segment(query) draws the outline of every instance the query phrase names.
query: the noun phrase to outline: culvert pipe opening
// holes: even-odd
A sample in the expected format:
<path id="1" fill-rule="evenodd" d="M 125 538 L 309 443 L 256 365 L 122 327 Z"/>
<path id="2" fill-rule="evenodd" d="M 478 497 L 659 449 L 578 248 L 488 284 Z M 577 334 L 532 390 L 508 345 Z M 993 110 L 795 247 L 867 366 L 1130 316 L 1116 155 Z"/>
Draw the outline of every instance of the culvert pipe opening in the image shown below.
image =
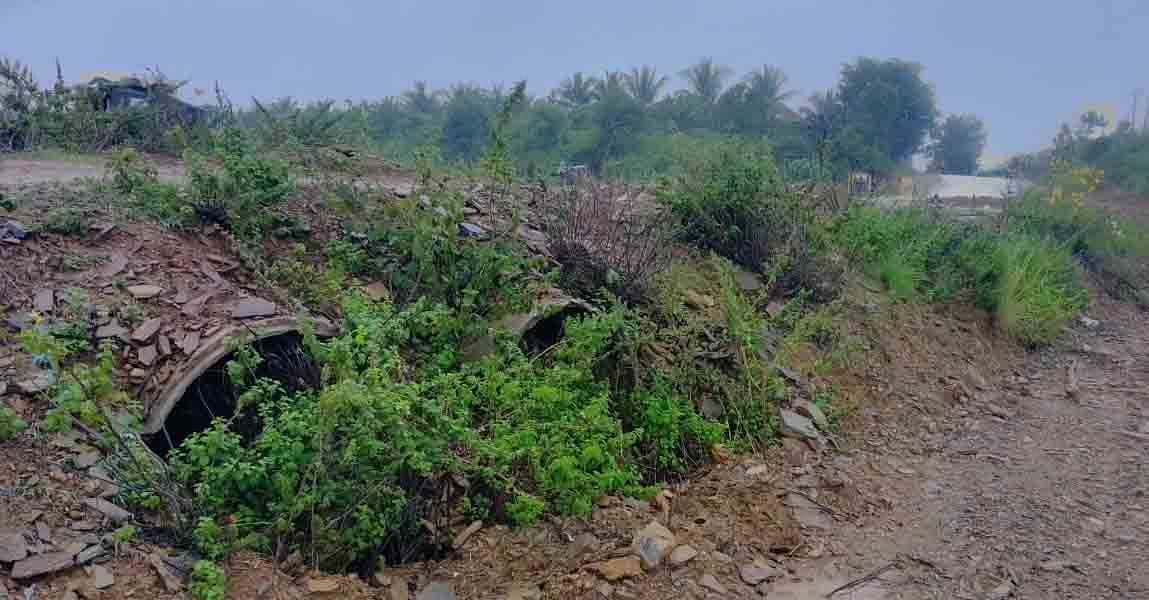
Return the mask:
<path id="1" fill-rule="evenodd" d="M 280 383 L 288 393 L 320 388 L 320 369 L 304 348 L 299 322 L 291 318 L 277 318 L 244 326 L 233 327 L 210 338 L 169 381 L 149 404 L 142 437 L 149 448 L 163 457 L 194 434 L 208 429 L 215 418 L 231 419 L 231 428 L 249 441 L 255 438 L 260 430 L 257 407 L 245 408 L 240 415 L 236 414 L 241 389 L 232 382 L 227 366 L 235 357 L 235 342 L 246 343 L 261 357 L 260 363 L 250 375 L 254 378 L 270 379 Z M 336 335 L 337 329 L 325 322 L 311 325 L 317 336 L 326 338 Z"/>

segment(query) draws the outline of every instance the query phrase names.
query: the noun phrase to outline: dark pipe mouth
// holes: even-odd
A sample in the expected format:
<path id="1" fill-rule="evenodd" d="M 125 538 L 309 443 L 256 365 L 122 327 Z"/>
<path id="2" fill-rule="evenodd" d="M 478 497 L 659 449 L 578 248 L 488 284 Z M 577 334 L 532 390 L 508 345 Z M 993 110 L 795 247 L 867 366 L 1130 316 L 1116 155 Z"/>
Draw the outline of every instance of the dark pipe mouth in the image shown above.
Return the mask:
<path id="1" fill-rule="evenodd" d="M 524 332 L 520 339 L 520 348 L 529 356 L 535 356 L 547 350 L 560 342 L 565 335 L 566 322 L 569 318 L 589 315 L 590 311 L 580 306 L 574 305 L 569 305 L 557 312 L 541 319 Z"/>
<path id="2" fill-rule="evenodd" d="M 231 420 L 231 428 L 242 436 L 246 443 L 254 440 L 261 428 L 258 416 L 258 407 L 246 407 L 237 415 L 238 400 L 242 390 L 231 381 L 227 366 L 236 356 L 229 352 L 199 375 L 185 390 L 182 396 L 172 407 L 159 431 L 143 438 L 146 444 L 158 455 L 166 458 L 168 453 L 196 433 L 207 430 L 217 418 Z M 263 360 L 251 375 L 255 378 L 271 379 L 279 383 L 287 393 L 318 389 L 321 383 L 320 369 L 302 347 L 302 335 L 293 331 L 255 340 L 249 344 Z"/>

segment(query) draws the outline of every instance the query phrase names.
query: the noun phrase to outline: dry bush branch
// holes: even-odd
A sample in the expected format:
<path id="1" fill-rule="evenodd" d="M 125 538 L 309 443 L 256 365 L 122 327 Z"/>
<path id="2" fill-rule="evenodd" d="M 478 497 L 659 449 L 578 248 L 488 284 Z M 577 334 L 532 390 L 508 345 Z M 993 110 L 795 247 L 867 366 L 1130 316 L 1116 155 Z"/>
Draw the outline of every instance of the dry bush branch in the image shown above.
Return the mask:
<path id="1" fill-rule="evenodd" d="M 669 221 L 664 212 L 652 206 L 644 211 L 640 199 L 641 189 L 630 185 L 609 183 L 582 176 L 575 184 L 544 195 L 541 208 L 549 241 L 548 248 L 555 259 L 561 264 L 564 286 L 587 296 L 605 288 L 628 301 L 637 301 L 644 296 L 655 273 L 665 268 L 669 261 L 670 232 Z"/>

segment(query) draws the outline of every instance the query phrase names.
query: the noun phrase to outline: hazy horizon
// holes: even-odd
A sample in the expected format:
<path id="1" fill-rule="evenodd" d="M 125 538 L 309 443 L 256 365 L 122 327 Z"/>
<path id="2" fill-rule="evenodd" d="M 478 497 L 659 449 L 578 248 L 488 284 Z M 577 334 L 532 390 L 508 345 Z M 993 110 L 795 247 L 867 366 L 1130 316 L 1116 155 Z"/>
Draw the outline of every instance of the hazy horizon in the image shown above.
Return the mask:
<path id="1" fill-rule="evenodd" d="M 291 96 L 302 99 L 369 99 L 398 94 L 420 79 L 439 89 L 460 81 L 488 85 L 526 79 L 531 94 L 541 97 L 576 70 L 592 74 L 650 64 L 672 78 L 672 89 L 682 86 L 678 71 L 705 55 L 733 69 L 736 78 L 765 63 L 783 68 L 795 93 L 791 106 L 801 106 L 809 95 L 835 85 L 841 64 L 860 56 L 895 57 L 922 63 L 926 80 L 934 84 L 942 113 L 973 113 L 985 121 L 989 135 L 986 156 L 1033 151 L 1048 145 L 1061 122 L 1073 120 L 1088 106 L 1111 106 L 1120 119 L 1128 116 L 1133 89 L 1149 87 L 1149 69 L 1134 62 L 1144 52 L 1137 40 L 1149 27 L 1149 4 L 1128 0 L 1111 0 L 1084 7 L 1033 2 L 946 1 L 850 3 L 801 1 L 701 3 L 679 1 L 619 3 L 508 2 L 486 7 L 476 3 L 402 0 L 387 7 L 354 0 L 319 3 L 296 0 L 200 0 L 193 9 L 139 0 L 116 0 L 80 5 L 59 0 L 8 0 L 0 9 L 7 41 L 0 53 L 30 65 L 42 83 L 51 82 L 58 57 L 68 81 L 95 70 L 138 72 L 157 65 L 171 78 L 192 80 L 187 89 L 210 90 L 216 80 L 236 102 Z M 1137 122 L 1149 99 L 1142 98 Z"/>

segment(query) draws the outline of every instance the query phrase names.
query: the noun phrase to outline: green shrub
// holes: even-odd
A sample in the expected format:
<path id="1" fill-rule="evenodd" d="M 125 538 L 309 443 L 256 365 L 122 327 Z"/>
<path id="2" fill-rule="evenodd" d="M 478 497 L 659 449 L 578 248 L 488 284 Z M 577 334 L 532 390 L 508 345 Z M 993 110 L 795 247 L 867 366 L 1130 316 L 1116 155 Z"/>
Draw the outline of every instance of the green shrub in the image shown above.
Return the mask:
<path id="1" fill-rule="evenodd" d="M 195 212 L 184 191 L 176 184 L 161 182 L 158 178 L 158 171 L 133 148 L 126 148 L 115 151 L 108 163 L 108 168 L 112 175 L 110 188 L 126 202 L 125 207 L 131 214 L 157 221 L 167 227 L 178 228 L 192 224 L 195 219 Z"/>
<path id="2" fill-rule="evenodd" d="M 258 155 L 241 130 L 228 129 L 216 136 L 210 153 L 204 154 L 189 150 L 184 153 L 188 182 L 183 186 L 160 181 L 156 169 L 145 161 L 134 149 L 123 149 L 114 154 L 108 165 L 111 174 L 111 189 L 127 201 L 129 212 L 159 221 L 166 226 L 181 227 L 200 222 L 216 223 L 226 227 L 244 241 L 256 240 L 274 229 L 295 234 L 292 224 L 270 210 L 289 196 L 295 188 L 286 165 L 277 160 Z"/>
<path id="3" fill-rule="evenodd" d="M 761 271 L 779 246 L 786 241 L 795 224 L 792 217 L 793 201 L 785 192 L 783 183 L 769 151 L 761 147 L 731 143 L 714 147 L 688 164 L 662 187 L 659 196 L 681 223 L 681 235 L 685 241 L 714 252 L 748 268 Z"/>
<path id="4" fill-rule="evenodd" d="M 667 204 L 680 225 L 680 235 L 683 240 L 700 248 L 711 251 L 751 270 L 768 275 L 771 282 L 785 294 L 792 295 L 803 289 L 811 290 L 819 301 L 831 300 L 837 293 L 843 269 L 825 252 L 812 207 L 804 203 L 800 195 L 786 189 L 768 146 L 743 142 L 724 142 L 695 157 L 660 187 L 658 198 Z"/>
<path id="5" fill-rule="evenodd" d="M 112 174 L 111 184 L 114 190 L 122 194 L 131 194 L 144 187 L 157 181 L 159 172 L 151 164 L 147 163 L 140 153 L 135 148 L 122 148 L 114 152 L 108 162 L 107 168 Z"/>
<path id="6" fill-rule="evenodd" d="M 260 429 L 250 441 L 232 428 L 232 421 L 217 420 L 210 429 L 192 436 L 170 455 L 171 472 L 181 487 L 191 491 L 204 516 L 193 534 L 200 546 L 217 556 L 222 540 L 245 539 L 254 533 L 278 537 L 315 551 L 328 566 L 339 568 L 381 552 L 420 549 L 425 531 L 421 522 L 444 518 L 440 483 L 455 475 L 469 481 L 469 506 L 488 506 L 515 523 L 528 523 L 544 512 L 587 514 L 598 496 L 638 489 L 638 468 L 622 460 L 644 433 L 626 431 L 612 411 L 611 388 L 594 378 L 595 367 L 625 319 L 621 311 L 568 324 L 565 341 L 543 361 L 529 359 L 508 342 L 496 356 L 460 368 L 454 358 L 462 327 L 446 324 L 460 316 L 444 307 L 420 301 L 402 310 L 353 297 L 346 307 L 346 334 L 327 342 L 310 342 L 327 375 L 323 388 L 314 392 L 288 394 L 275 382 L 257 380 L 244 393 L 239 405 L 256 414 Z M 650 428 L 650 438 L 666 440 L 673 432 Z M 691 432 L 689 420 L 676 414 L 681 431 Z M 223 519 L 232 524 L 233 533 L 216 525 Z"/>
<path id="7" fill-rule="evenodd" d="M 58 208 L 49 211 L 43 227 L 45 231 L 62 235 L 82 236 L 88 233 L 88 227 L 87 216 L 83 210 L 72 208 Z"/>
<path id="8" fill-rule="evenodd" d="M 945 291 L 941 279 L 954 273 L 946 272 L 949 256 L 968 238 L 976 237 L 977 233 L 972 227 L 935 219 L 919 211 L 908 210 L 887 212 L 855 204 L 833 224 L 831 236 L 869 276 L 881 282 L 898 299 L 909 299 L 921 291 L 934 296 Z"/>
<path id="9" fill-rule="evenodd" d="M 460 193 L 440 190 L 421 194 L 422 199 L 411 198 L 388 207 L 372 234 L 371 263 L 378 266 L 398 301 L 404 303 L 427 295 L 463 312 L 484 316 L 496 304 L 521 304 L 529 274 L 540 267 L 540 260 L 523 258 L 516 247 L 507 239 L 482 240 L 460 234 L 460 226 L 463 222 L 463 198 Z"/>
<path id="10" fill-rule="evenodd" d="M 907 299 L 912 297 L 916 294 L 924 274 L 918 265 L 913 264 L 912 260 L 904 255 L 892 253 L 882 257 L 876 265 L 878 278 L 895 299 Z"/>
<path id="11" fill-rule="evenodd" d="M 226 600 L 226 574 L 218 564 L 209 560 L 199 560 L 194 565 L 190 578 L 189 593 L 194 600 Z"/>
<path id="12" fill-rule="evenodd" d="M 267 267 L 267 276 L 290 293 L 292 300 L 325 314 L 337 314 L 340 295 L 347 283 L 346 272 L 338 261 L 328 261 L 329 267 L 308 262 L 307 249 L 304 244 L 295 244 L 290 256 L 282 257 Z"/>
<path id="13" fill-rule="evenodd" d="M 241 130 L 229 128 L 220 135 L 211 159 L 220 165 L 216 169 L 207 157 L 192 152 L 185 153 L 188 175 L 188 194 L 195 212 L 203 221 L 221 223 L 242 238 L 258 239 L 275 223 L 268 209 L 286 199 L 295 189 L 286 164 L 277 160 L 258 155 Z"/>
<path id="14" fill-rule="evenodd" d="M 27 427 L 26 422 L 19 418 L 11 408 L 6 406 L 0 406 L 0 442 L 6 441 L 13 438 Z"/>
<path id="15" fill-rule="evenodd" d="M 655 382 L 634 392 L 618 409 L 622 421 L 629 424 L 639 436 L 634 449 L 635 463 L 647 467 L 655 477 L 683 472 L 706 461 L 711 448 L 724 440 L 726 428 L 723 424 L 706 419 L 699 414 L 691 402 L 676 391 L 671 383 L 660 375 L 655 375 Z"/>
<path id="16" fill-rule="evenodd" d="M 1077 158 L 1085 163 L 1105 171 L 1106 179 L 1126 191 L 1142 195 L 1149 194 L 1149 133 L 1143 129 L 1139 131 L 1123 128 L 1111 134 L 1092 139 L 1080 139 L 1075 147 Z"/>

